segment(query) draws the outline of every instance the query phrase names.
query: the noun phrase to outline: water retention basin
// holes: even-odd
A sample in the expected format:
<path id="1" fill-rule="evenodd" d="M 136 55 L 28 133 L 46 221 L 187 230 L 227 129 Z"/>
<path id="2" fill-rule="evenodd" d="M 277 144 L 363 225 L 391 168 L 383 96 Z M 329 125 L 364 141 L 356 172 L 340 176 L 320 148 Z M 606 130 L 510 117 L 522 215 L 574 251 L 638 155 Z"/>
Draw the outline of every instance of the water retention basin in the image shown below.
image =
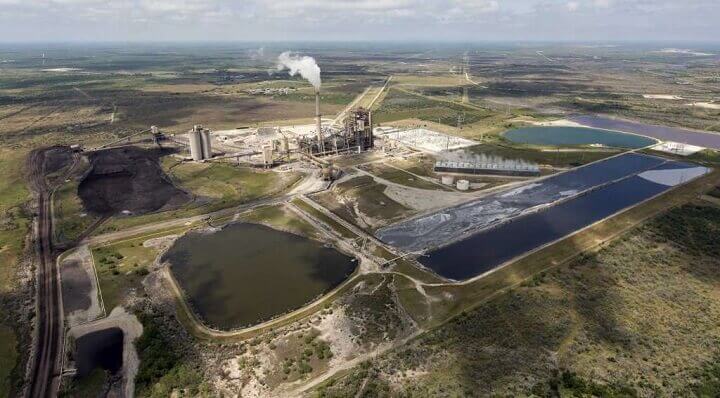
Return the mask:
<path id="1" fill-rule="evenodd" d="M 456 280 L 468 279 L 489 271 L 523 254 L 553 242 L 618 212 L 709 172 L 706 168 L 682 162 L 667 162 L 622 180 L 599 187 L 557 204 L 509 220 L 493 228 L 483 230 L 467 238 L 431 252 L 428 257 L 420 257 L 419 262 L 446 278 Z"/>
<path id="2" fill-rule="evenodd" d="M 257 224 L 235 223 L 214 232 L 191 232 L 178 239 L 162 258 L 169 262 L 173 273 L 195 311 L 208 325 L 226 330 L 259 323 L 300 307 L 332 289 L 348 278 L 357 266 L 353 258 L 313 240 Z"/>

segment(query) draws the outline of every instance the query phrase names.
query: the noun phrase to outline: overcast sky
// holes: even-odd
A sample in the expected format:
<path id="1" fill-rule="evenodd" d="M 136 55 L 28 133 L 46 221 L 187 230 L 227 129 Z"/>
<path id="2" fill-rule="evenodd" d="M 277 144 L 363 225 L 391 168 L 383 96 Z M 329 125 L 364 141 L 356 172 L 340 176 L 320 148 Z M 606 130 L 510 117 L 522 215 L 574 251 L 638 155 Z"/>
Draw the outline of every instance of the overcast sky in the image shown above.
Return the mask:
<path id="1" fill-rule="evenodd" d="M 343 0 L 0 0 L 0 41 L 11 42 L 30 41 L 248 41 L 321 40 L 448 40 L 474 41 L 517 40 L 569 40 L 618 41 L 675 40 L 720 41 L 720 0 Z"/>

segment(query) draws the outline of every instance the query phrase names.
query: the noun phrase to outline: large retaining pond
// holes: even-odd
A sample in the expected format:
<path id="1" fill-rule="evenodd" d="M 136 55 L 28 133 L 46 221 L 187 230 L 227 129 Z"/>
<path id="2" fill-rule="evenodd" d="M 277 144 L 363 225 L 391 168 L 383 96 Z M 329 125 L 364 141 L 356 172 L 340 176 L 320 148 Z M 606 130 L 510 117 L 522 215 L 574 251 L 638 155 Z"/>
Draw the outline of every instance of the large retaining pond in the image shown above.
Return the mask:
<path id="1" fill-rule="evenodd" d="M 467 279 L 483 273 L 529 251 L 556 240 L 639 202 L 706 173 L 708 169 L 694 164 L 669 160 L 659 157 L 634 153 L 626 153 L 539 180 L 535 180 L 458 205 L 397 223 L 378 230 L 377 235 L 383 241 L 407 251 L 428 253 L 418 258 L 420 262 L 445 278 L 457 280 Z"/>
<path id="2" fill-rule="evenodd" d="M 509 220 L 495 227 L 481 231 L 469 237 L 434 251 L 427 256 L 419 259 L 421 263 L 445 278 L 456 280 L 468 279 L 492 270 L 512 259 L 557 240 L 629 207 L 693 179 L 708 172 L 706 168 L 684 162 L 667 162 L 621 180 L 598 187 L 559 203 Z"/>
<path id="3" fill-rule="evenodd" d="M 348 278 L 356 267 L 355 259 L 313 240 L 257 224 L 235 223 L 214 232 L 191 232 L 178 239 L 163 257 L 163 261 L 169 261 L 172 271 L 195 311 L 210 326 L 226 330 L 256 324 L 300 307 L 335 287 Z"/>
<path id="4" fill-rule="evenodd" d="M 548 127 L 527 127 L 510 130 L 503 134 L 504 138 L 512 142 L 525 144 L 559 146 L 573 146 L 599 144 L 609 147 L 630 148 L 642 148 L 658 142 L 652 139 L 638 135 L 593 128 L 571 127 Z"/>

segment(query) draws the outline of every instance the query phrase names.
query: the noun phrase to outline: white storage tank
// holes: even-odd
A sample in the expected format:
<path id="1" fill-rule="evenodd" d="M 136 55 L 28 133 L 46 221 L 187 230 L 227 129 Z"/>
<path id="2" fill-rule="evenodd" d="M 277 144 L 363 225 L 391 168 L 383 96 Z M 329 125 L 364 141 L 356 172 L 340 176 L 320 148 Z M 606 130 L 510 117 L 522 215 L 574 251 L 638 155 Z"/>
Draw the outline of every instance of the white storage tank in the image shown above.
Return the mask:
<path id="1" fill-rule="evenodd" d="M 454 176 L 444 175 L 441 178 L 441 183 L 445 185 L 449 185 L 449 186 L 453 185 L 454 181 Z"/>
<path id="2" fill-rule="evenodd" d="M 196 125 L 188 134 L 188 138 L 190 149 L 191 156 L 194 161 L 201 161 L 203 158 L 203 151 L 202 146 L 201 137 Z"/>
<path id="3" fill-rule="evenodd" d="M 457 181 L 457 185 L 456 186 L 458 190 L 465 191 L 469 190 L 470 184 L 468 180 L 467 180 L 462 179 Z"/>

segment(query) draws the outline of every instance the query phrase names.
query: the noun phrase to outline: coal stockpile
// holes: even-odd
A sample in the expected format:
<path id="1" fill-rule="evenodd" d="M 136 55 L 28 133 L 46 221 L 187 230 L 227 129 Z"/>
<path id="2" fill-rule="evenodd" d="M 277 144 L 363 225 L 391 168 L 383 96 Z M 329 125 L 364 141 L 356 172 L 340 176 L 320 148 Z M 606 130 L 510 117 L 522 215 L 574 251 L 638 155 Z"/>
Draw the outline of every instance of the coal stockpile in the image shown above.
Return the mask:
<path id="1" fill-rule="evenodd" d="M 172 183 L 159 165 L 158 160 L 162 155 L 167 155 L 167 151 L 156 149 L 149 150 L 136 147 L 122 147 L 93 152 L 88 156 L 91 166 L 90 171 L 81 182 L 78 188 L 78 193 L 87 211 L 98 215 L 107 216 L 127 212 L 134 214 L 142 214 L 164 209 L 177 207 L 189 201 L 190 197 L 187 193 L 179 189 Z"/>
<path id="2" fill-rule="evenodd" d="M 69 166 L 72 164 L 73 152 L 69 146 L 56 146 L 45 149 L 44 153 L 43 173 L 47 176 L 51 174 L 56 173 Z"/>

